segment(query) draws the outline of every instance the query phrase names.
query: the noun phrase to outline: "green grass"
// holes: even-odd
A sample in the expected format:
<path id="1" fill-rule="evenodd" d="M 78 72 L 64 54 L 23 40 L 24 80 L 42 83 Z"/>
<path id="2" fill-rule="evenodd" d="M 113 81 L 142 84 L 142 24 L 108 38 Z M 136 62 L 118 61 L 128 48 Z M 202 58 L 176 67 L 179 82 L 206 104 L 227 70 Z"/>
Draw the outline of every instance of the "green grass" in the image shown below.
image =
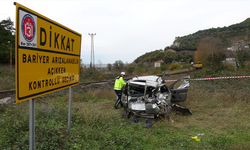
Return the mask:
<path id="1" fill-rule="evenodd" d="M 189 71 L 195 70 L 195 69 L 191 67 L 192 68 L 188 68 L 177 70 L 170 71 L 167 73 L 171 75 L 172 74 L 184 72 Z"/>
<path id="2" fill-rule="evenodd" d="M 0 90 L 6 90 L 15 89 L 15 69 L 10 69 L 9 66 L 5 65 L 0 65 Z"/>
<path id="3" fill-rule="evenodd" d="M 153 127 L 144 129 L 141 123 L 130 125 L 130 121 L 135 118 L 125 119 L 122 117 L 123 109 L 111 109 L 115 102 L 116 96 L 111 85 L 104 85 L 84 87 L 77 86 L 73 88 L 71 128 L 71 132 L 67 132 L 68 106 L 68 89 L 45 95 L 35 99 L 35 130 L 35 142 L 36 149 L 63 149 L 67 150 L 98 149 L 105 149 L 109 150 L 116 149 L 140 149 L 154 150 L 177 149 L 210 149 L 214 150 L 229 149 L 241 150 L 249 149 L 250 145 L 250 121 L 250 112 L 249 99 L 250 81 L 248 77 L 244 79 L 231 79 L 200 81 L 190 81 L 190 87 L 186 101 L 178 104 L 192 109 L 193 115 L 182 115 L 177 112 L 172 112 L 170 121 L 163 119 L 153 119 Z M 29 149 L 29 101 L 17 104 L 0 105 L 0 110 L 0 134 L 0 145 L 1 149 Z M 191 78 L 208 76 L 201 69 L 201 72 L 195 72 Z M 204 136 L 198 136 L 201 141 L 197 141 L 190 139 L 200 133 L 204 133 Z M 233 72 L 223 72 L 215 74 L 221 76 L 233 74 Z M 169 79 L 176 79 L 180 76 L 175 76 Z"/>

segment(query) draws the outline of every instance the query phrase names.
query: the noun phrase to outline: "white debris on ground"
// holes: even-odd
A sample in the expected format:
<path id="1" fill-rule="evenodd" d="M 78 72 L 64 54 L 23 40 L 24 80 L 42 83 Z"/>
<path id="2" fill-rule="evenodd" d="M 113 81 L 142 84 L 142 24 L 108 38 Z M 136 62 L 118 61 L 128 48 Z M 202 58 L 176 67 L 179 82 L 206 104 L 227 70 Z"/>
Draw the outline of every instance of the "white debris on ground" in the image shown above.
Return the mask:
<path id="1" fill-rule="evenodd" d="M 0 99 L 0 104 L 4 104 L 8 102 L 10 99 L 11 101 L 11 97 L 7 97 Z"/>

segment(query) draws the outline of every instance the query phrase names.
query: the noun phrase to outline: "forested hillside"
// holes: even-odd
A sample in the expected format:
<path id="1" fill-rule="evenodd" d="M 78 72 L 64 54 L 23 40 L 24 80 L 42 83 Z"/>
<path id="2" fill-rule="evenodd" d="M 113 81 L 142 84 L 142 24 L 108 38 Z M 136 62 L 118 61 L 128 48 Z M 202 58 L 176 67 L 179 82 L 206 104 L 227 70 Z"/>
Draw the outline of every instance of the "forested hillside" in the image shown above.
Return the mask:
<path id="1" fill-rule="evenodd" d="M 243 40 L 248 42 L 250 39 L 250 18 L 249 18 L 244 21 L 240 23 L 236 24 L 227 27 L 219 28 L 221 27 L 202 30 L 201 30 L 195 33 L 185 36 L 181 37 L 177 37 L 171 46 L 167 46 L 164 50 L 157 50 L 143 54 L 133 61 L 136 63 L 153 62 L 160 60 L 161 60 L 165 61 L 163 62 L 168 64 L 174 61 L 180 61 L 189 62 L 194 61 L 194 55 L 191 53 L 183 53 L 184 50 L 192 51 L 195 52 L 201 40 L 207 37 L 212 37 L 221 39 L 222 43 L 223 43 L 224 47 L 229 47 L 231 46 L 233 42 L 235 42 L 239 40 Z M 172 49 L 176 51 L 177 52 L 169 51 L 170 50 L 168 49 Z"/>
<path id="2" fill-rule="evenodd" d="M 0 64 L 6 64 L 10 62 L 10 48 L 12 44 L 12 61 L 14 64 L 15 58 L 15 54 L 14 56 L 15 49 L 15 45 L 14 24 L 9 17 L 8 19 L 4 20 L 3 19 L 0 23 Z"/>
<path id="3" fill-rule="evenodd" d="M 140 56 L 136 59 L 133 61 L 136 63 L 153 62 L 160 60 L 162 60 L 165 62 L 163 63 L 169 64 L 173 62 L 174 61 L 190 62 L 193 61 L 193 53 L 177 53 L 174 51 L 169 50 L 165 51 L 161 50 L 156 50 L 151 52 L 145 53 L 146 54 Z"/>
<path id="4" fill-rule="evenodd" d="M 219 28 L 221 27 L 216 28 L 212 28 L 204 30 L 201 30 L 197 32 L 186 36 L 180 37 L 176 37 L 176 38 L 173 45 L 171 46 L 170 47 L 175 50 L 177 51 L 186 50 L 191 50 L 196 51 L 199 43 L 201 39 L 206 37 L 209 36 L 217 38 L 220 38 L 225 46 L 229 46 L 234 42 L 238 40 L 240 40 L 249 41 L 250 27 L 250 18 L 249 18 L 244 21 L 240 23 L 234 24 L 227 27 L 225 27 Z M 165 47 L 168 48 L 170 48 L 169 47 Z"/>

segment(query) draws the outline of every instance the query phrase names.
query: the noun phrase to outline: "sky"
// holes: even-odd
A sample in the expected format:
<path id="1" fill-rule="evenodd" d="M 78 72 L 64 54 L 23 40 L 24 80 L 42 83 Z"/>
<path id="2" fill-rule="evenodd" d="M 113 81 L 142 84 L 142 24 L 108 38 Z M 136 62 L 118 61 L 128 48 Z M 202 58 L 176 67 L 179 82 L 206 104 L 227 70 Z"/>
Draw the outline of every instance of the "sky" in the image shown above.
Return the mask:
<path id="1" fill-rule="evenodd" d="M 94 37 L 94 55 L 95 65 L 100 64 L 104 65 L 109 63 L 112 64 L 119 60 L 126 64 L 132 63 L 137 58 L 147 52 L 163 49 L 168 46 L 172 45 L 175 38 L 191 34 L 201 30 L 220 27 L 229 26 L 233 24 L 239 23 L 250 17 L 250 13 L 249 8 L 250 4 L 250 0 L 18 0 L 14 1 L 8 0 L 0 0 L 0 21 L 9 17 L 15 23 L 16 15 L 16 6 L 12 3 L 16 2 L 77 32 L 82 35 L 81 48 L 81 57 L 83 64 L 89 64 L 91 60 L 91 33 L 97 33 Z"/>

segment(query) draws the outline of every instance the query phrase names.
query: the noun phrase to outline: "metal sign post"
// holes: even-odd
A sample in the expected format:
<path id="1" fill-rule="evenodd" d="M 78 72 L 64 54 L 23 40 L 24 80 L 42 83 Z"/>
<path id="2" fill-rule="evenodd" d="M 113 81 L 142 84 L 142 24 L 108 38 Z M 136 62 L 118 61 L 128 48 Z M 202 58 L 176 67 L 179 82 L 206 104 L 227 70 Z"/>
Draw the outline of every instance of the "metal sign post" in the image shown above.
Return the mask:
<path id="1" fill-rule="evenodd" d="M 29 102 L 29 148 L 30 150 L 34 150 L 35 148 L 35 101 L 34 99 L 30 99 Z"/>
<path id="2" fill-rule="evenodd" d="M 72 92 L 71 87 L 79 84 L 80 69 L 81 40 L 81 34 L 38 13 L 18 3 L 14 2 L 16 6 L 16 23 L 15 46 L 15 57 L 16 99 L 16 103 L 23 102 L 29 100 L 29 150 L 35 150 L 35 103 L 34 98 L 57 91 L 64 89 L 69 88 L 69 113 L 68 128 L 70 131 L 71 114 Z M 10 63 L 12 60 L 12 56 L 10 56 Z M 10 50 L 12 50 L 12 46 Z"/>
<path id="3" fill-rule="evenodd" d="M 163 71 L 163 76 L 162 79 L 163 77 L 163 82 L 165 82 L 165 77 L 168 73 L 168 70 L 164 70 L 166 71 Z"/>
<path id="4" fill-rule="evenodd" d="M 71 114 L 72 100 L 72 89 L 73 88 L 69 87 L 69 104 L 68 117 L 68 131 L 70 131 L 71 127 L 70 125 L 71 121 Z"/>

